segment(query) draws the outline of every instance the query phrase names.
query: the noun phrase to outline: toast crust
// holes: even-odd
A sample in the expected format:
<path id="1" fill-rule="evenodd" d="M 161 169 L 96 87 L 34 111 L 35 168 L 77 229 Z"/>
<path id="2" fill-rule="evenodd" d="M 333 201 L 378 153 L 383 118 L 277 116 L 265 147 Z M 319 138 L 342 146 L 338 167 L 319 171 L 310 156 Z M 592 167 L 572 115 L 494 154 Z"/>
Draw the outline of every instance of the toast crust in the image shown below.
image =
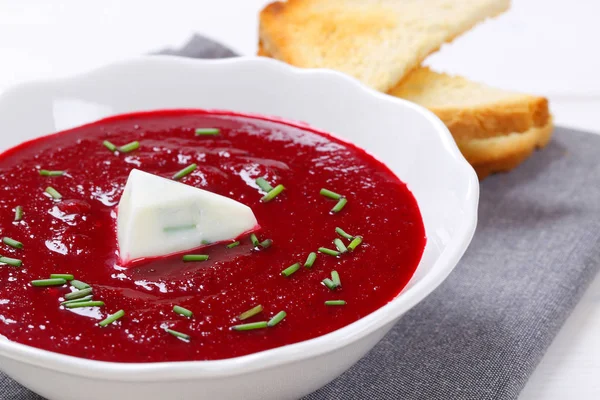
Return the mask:
<path id="1" fill-rule="evenodd" d="M 431 108 L 430 110 L 440 118 L 448 127 L 456 139 L 491 138 L 517 132 L 524 132 L 530 129 L 543 127 L 547 125 L 551 119 L 547 99 L 539 97 L 531 97 L 527 103 L 519 102 L 503 104 L 501 107 L 493 106 L 469 109 L 453 109 L 449 108 L 441 109 Z"/>

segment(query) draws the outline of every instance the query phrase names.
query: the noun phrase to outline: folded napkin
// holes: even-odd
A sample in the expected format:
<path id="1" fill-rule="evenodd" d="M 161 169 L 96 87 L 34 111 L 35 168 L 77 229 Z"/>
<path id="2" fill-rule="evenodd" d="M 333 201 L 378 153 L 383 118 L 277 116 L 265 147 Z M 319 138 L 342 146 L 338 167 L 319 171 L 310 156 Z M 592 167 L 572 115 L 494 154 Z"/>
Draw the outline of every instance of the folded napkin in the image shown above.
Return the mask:
<path id="1" fill-rule="evenodd" d="M 482 182 L 478 228 L 470 248 L 456 269 L 438 289 L 404 316 L 384 339 L 354 367 L 325 387 L 307 396 L 305 400 L 344 399 L 515 399 L 559 329 L 599 269 L 600 247 L 600 164 L 598 160 L 600 136 L 557 127 L 553 141 L 514 171 L 490 177 Z M 169 50 L 165 53 L 198 58 L 214 58 L 235 56 L 233 52 L 203 37 L 196 36 L 180 50 Z M 0 375 L 1 399 L 41 399 L 4 375 Z"/>

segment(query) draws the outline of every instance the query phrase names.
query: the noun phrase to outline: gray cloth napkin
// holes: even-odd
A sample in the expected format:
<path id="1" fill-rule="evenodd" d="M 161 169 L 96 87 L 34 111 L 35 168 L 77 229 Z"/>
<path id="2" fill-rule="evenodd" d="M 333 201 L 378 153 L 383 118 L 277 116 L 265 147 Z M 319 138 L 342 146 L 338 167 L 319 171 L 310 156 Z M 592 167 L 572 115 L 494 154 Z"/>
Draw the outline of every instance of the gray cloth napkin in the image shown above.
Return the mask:
<path id="1" fill-rule="evenodd" d="M 600 245 L 600 164 L 598 160 L 600 136 L 557 127 L 551 143 L 511 173 L 492 176 L 482 182 L 478 228 L 471 246 L 454 272 L 435 292 L 404 316 L 386 337 L 363 359 L 335 381 L 308 396 L 305 400 L 346 399 L 515 399 L 559 329 L 599 269 Z M 233 52 L 205 38 L 196 35 L 183 49 L 166 51 L 188 57 L 213 58 L 234 56 Z M 4 375 L 0 375 L 0 398 L 20 400 L 41 399 Z"/>

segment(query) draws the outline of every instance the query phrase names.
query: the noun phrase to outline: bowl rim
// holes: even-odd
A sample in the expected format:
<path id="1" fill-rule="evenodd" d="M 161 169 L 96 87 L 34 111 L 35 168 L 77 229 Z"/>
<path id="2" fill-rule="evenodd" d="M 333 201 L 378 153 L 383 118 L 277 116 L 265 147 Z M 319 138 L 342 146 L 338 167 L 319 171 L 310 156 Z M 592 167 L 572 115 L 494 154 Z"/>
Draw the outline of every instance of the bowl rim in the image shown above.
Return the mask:
<path id="1" fill-rule="evenodd" d="M 270 58 L 251 56 L 217 59 L 197 59 L 168 55 L 152 55 L 129 58 L 66 77 L 26 82 L 12 87 L 0 93 L 0 101 L 9 96 L 26 88 L 41 87 L 48 89 L 63 84 L 94 79 L 95 76 L 114 73 L 121 68 L 137 64 L 160 63 L 173 68 L 192 66 L 199 68 L 236 64 L 245 65 L 264 65 L 277 73 L 285 74 L 294 79 L 310 79 L 315 76 L 323 76 L 341 81 L 349 87 L 365 96 L 374 96 L 381 101 L 392 102 L 422 115 L 436 130 L 444 148 L 464 170 L 468 180 L 464 221 L 434 263 L 444 266 L 424 275 L 421 280 L 403 291 L 401 295 L 364 317 L 335 331 L 304 341 L 238 357 L 215 360 L 138 363 L 128 363 L 99 361 L 62 354 L 11 341 L 0 335 L 0 355 L 28 364 L 69 374 L 96 379 L 131 382 L 196 379 L 201 378 L 221 378 L 273 368 L 280 365 L 320 356 L 343 348 L 394 321 L 426 297 L 444 281 L 457 264 L 469 245 L 476 229 L 479 197 L 479 181 L 474 170 L 462 155 L 449 131 L 442 121 L 430 111 L 414 103 L 378 92 L 350 76 L 336 71 L 325 69 L 301 69 Z"/>

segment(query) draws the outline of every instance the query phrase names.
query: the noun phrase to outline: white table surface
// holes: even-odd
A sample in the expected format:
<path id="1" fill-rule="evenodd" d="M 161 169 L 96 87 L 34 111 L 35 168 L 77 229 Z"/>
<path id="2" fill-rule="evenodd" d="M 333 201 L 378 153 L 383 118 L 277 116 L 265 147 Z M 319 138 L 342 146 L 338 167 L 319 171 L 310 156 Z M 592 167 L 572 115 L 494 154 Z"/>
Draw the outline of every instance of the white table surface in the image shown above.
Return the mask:
<path id="1" fill-rule="evenodd" d="M 0 0 L 0 92 L 7 87 L 28 80 L 69 75 L 131 56 L 182 44 L 195 32 L 206 34 L 228 45 L 241 54 L 255 54 L 257 38 L 257 12 L 268 1 L 262 0 L 173 0 L 169 1 L 123 0 L 84 1 L 80 0 Z M 600 133 L 600 54 L 598 50 L 600 2 L 593 0 L 513 0 L 513 6 L 510 12 L 473 30 L 428 59 L 427 63 L 440 70 L 462 74 L 474 79 L 506 88 L 540 94 L 548 96 L 557 124 Z M 521 399 L 600 399 L 600 276 L 598 276 L 556 338 L 521 395 Z"/>

